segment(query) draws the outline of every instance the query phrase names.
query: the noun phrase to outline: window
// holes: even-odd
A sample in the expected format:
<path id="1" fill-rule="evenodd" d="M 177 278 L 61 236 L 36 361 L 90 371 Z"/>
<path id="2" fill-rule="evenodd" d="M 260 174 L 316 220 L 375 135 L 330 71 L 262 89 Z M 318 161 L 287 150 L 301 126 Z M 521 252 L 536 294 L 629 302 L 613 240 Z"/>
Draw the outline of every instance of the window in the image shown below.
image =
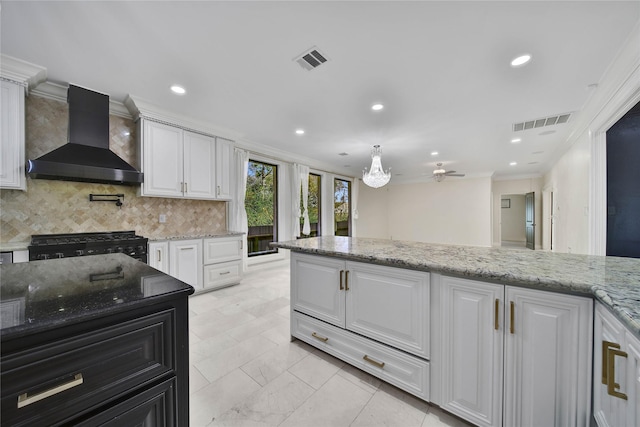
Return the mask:
<path id="1" fill-rule="evenodd" d="M 320 211 L 321 213 L 321 176 L 316 174 L 310 173 L 309 176 L 308 209 L 310 228 L 310 234 L 307 236 L 302 233 L 303 225 L 303 219 L 300 220 L 300 238 L 313 237 L 321 236 Z M 301 197 L 300 206 L 302 211 L 303 206 L 302 192 Z"/>
<path id="2" fill-rule="evenodd" d="M 334 181 L 334 214 L 335 236 L 351 236 L 351 218 L 350 214 L 351 186 L 351 182 L 343 179 L 335 178 Z"/>
<path id="3" fill-rule="evenodd" d="M 247 186 L 245 202 L 248 224 L 248 233 L 247 237 L 249 257 L 277 253 L 277 248 L 271 248 L 268 243 L 277 241 L 277 166 L 259 161 L 249 160 L 248 169 Z"/>

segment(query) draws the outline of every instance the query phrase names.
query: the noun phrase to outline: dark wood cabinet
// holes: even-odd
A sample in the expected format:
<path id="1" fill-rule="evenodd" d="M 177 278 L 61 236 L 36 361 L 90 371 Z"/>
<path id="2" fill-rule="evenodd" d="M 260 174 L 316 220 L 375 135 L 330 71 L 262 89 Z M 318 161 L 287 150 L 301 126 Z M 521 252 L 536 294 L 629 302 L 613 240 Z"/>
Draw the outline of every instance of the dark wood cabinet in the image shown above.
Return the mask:
<path id="1" fill-rule="evenodd" d="M 126 304 L 115 304 L 107 310 L 88 310 L 75 316 L 66 323 L 57 321 L 49 327 L 24 328 L 13 335 L 10 330 L 3 330 L 1 348 L 0 373 L 2 426 L 106 425 L 121 426 L 188 426 L 188 295 L 194 292 L 192 288 L 176 280 L 179 290 L 167 286 L 167 280 L 149 281 L 149 275 L 136 284 L 141 293 L 140 298 L 133 298 Z M 162 283 L 163 292 L 149 292 L 149 283 Z M 156 279 L 159 272 L 145 266 L 153 272 Z M 25 315 L 25 323 L 29 323 L 29 316 Z"/>

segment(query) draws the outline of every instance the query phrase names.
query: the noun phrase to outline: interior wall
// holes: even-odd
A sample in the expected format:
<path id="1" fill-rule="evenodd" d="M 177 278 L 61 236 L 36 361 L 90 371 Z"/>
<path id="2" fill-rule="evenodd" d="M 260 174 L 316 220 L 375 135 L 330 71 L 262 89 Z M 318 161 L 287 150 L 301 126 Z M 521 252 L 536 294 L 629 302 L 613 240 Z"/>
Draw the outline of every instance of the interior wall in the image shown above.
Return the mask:
<path id="1" fill-rule="evenodd" d="M 439 183 L 435 182 L 399 185 L 389 185 L 388 190 L 388 229 L 389 237 L 395 240 L 407 240 L 462 245 L 491 246 L 491 181 L 489 177 L 474 179 L 448 179 Z M 366 194 L 372 195 L 373 191 Z"/>
<path id="2" fill-rule="evenodd" d="M 375 238 L 388 239 L 389 235 L 388 222 L 389 190 L 392 186 L 387 186 L 375 189 L 367 186 L 360 181 L 359 186 L 358 206 L 357 233 L 357 237 Z"/>
<path id="3" fill-rule="evenodd" d="M 543 199 L 542 198 L 543 178 L 526 178 L 528 179 L 506 180 L 496 180 L 492 181 L 492 191 L 493 197 L 492 201 L 493 215 L 491 220 L 492 224 L 492 246 L 500 246 L 501 242 L 501 227 L 500 222 L 503 209 L 501 209 L 501 195 L 512 194 L 519 194 L 523 195 L 529 192 L 534 192 L 535 196 L 534 200 L 535 206 L 535 239 L 536 249 L 541 249 L 543 231 L 542 210 Z"/>
<path id="4" fill-rule="evenodd" d="M 509 207 L 501 207 L 501 241 L 525 243 L 526 241 L 525 226 L 525 196 L 521 194 L 509 194 L 505 195 L 502 195 L 502 200 L 509 199 Z"/>

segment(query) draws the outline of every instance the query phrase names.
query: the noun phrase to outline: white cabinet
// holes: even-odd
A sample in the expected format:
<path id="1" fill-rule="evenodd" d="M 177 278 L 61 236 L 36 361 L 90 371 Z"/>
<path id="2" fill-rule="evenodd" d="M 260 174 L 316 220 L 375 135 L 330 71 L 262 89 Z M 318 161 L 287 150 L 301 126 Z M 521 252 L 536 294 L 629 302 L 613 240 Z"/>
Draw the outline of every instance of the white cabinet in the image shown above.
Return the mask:
<path id="1" fill-rule="evenodd" d="M 443 408 L 475 424 L 483 426 L 589 426 L 589 399 L 591 363 L 590 353 L 592 330 L 592 299 L 437 275 L 433 275 L 433 284 L 440 296 L 438 341 L 439 355 L 431 366 L 439 371 L 438 390 L 432 393 Z"/>
<path id="2" fill-rule="evenodd" d="M 148 264 L 153 267 L 169 275 L 169 242 L 165 241 L 159 242 L 150 242 L 148 245 L 148 251 L 147 255 L 148 259 Z"/>
<path id="3" fill-rule="evenodd" d="M 216 138 L 184 130 L 178 127 L 143 119 L 138 122 L 141 144 L 139 151 L 144 179 L 140 192 L 141 196 L 175 197 L 193 199 L 229 199 L 231 194 L 230 181 L 232 162 L 230 158 L 232 146 L 230 141 L 222 140 L 218 145 Z"/>
<path id="4" fill-rule="evenodd" d="M 428 273 L 312 255 L 291 253 L 291 334 L 296 337 L 425 400 L 429 400 L 429 277 Z"/>
<path id="5" fill-rule="evenodd" d="M 0 188 L 26 190 L 25 163 L 25 108 L 24 104 L 25 90 L 22 85 L 3 80 L 1 82 L 0 103 L 0 150 L 2 154 L 0 158 Z"/>
<path id="6" fill-rule="evenodd" d="M 429 358 L 429 274 L 427 273 L 323 257 L 294 253 L 291 257 L 292 291 L 292 305 L 293 309 L 334 325 L 357 333 L 425 358 Z"/>
<path id="7" fill-rule="evenodd" d="M 169 242 L 169 274 L 178 279 L 192 286 L 197 290 L 203 289 L 203 278 L 202 239 L 193 239 L 191 240 L 177 240 Z"/>
<path id="8" fill-rule="evenodd" d="M 597 302 L 595 310 L 594 335 L 594 366 L 593 389 L 594 417 L 599 427 L 611 427 L 638 426 L 640 422 L 640 340 L 628 331 L 626 327 L 601 304 Z"/>
<path id="9" fill-rule="evenodd" d="M 205 290 L 211 290 L 235 284 L 240 282 L 242 271 L 243 241 L 242 236 L 231 236 L 204 239 L 204 268 L 203 272 L 204 280 L 203 286 Z"/>
<path id="10" fill-rule="evenodd" d="M 233 155 L 233 142 L 231 141 L 220 138 L 216 138 L 216 161 L 215 165 L 216 191 L 216 197 L 219 199 L 224 199 L 231 200 L 232 196 L 232 175 L 234 166 Z"/>

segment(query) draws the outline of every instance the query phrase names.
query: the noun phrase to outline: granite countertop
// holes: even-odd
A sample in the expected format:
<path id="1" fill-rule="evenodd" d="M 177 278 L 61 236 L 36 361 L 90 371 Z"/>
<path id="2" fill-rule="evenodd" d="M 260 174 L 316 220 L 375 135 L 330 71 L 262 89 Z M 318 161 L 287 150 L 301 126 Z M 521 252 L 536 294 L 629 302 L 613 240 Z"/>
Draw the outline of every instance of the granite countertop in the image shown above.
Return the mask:
<path id="1" fill-rule="evenodd" d="M 570 254 L 542 251 L 433 244 L 417 242 L 376 239 L 323 236 L 292 241 L 272 243 L 272 246 L 300 252 L 337 257 L 351 260 L 481 279 L 507 284 L 531 287 L 537 289 L 572 293 L 593 296 L 609 308 L 640 339 L 640 259 Z"/>
<path id="2" fill-rule="evenodd" d="M 48 331 L 59 326 L 82 322 L 97 316 L 128 310 L 135 306 L 155 303 L 180 293 L 193 294 L 194 288 L 182 282 L 124 254 L 109 254 L 36 261 L 25 263 L 0 265 L 0 308 L 1 314 L 0 335 L 3 341 L 22 337 L 37 332 Z"/>
<path id="3" fill-rule="evenodd" d="M 241 232 L 237 232 L 229 231 L 227 232 L 215 233 L 207 234 L 185 235 L 175 236 L 157 237 L 148 239 L 149 242 L 154 242 L 172 240 L 186 240 L 190 239 L 211 238 L 217 238 L 235 236 L 241 236 L 246 233 Z"/>

